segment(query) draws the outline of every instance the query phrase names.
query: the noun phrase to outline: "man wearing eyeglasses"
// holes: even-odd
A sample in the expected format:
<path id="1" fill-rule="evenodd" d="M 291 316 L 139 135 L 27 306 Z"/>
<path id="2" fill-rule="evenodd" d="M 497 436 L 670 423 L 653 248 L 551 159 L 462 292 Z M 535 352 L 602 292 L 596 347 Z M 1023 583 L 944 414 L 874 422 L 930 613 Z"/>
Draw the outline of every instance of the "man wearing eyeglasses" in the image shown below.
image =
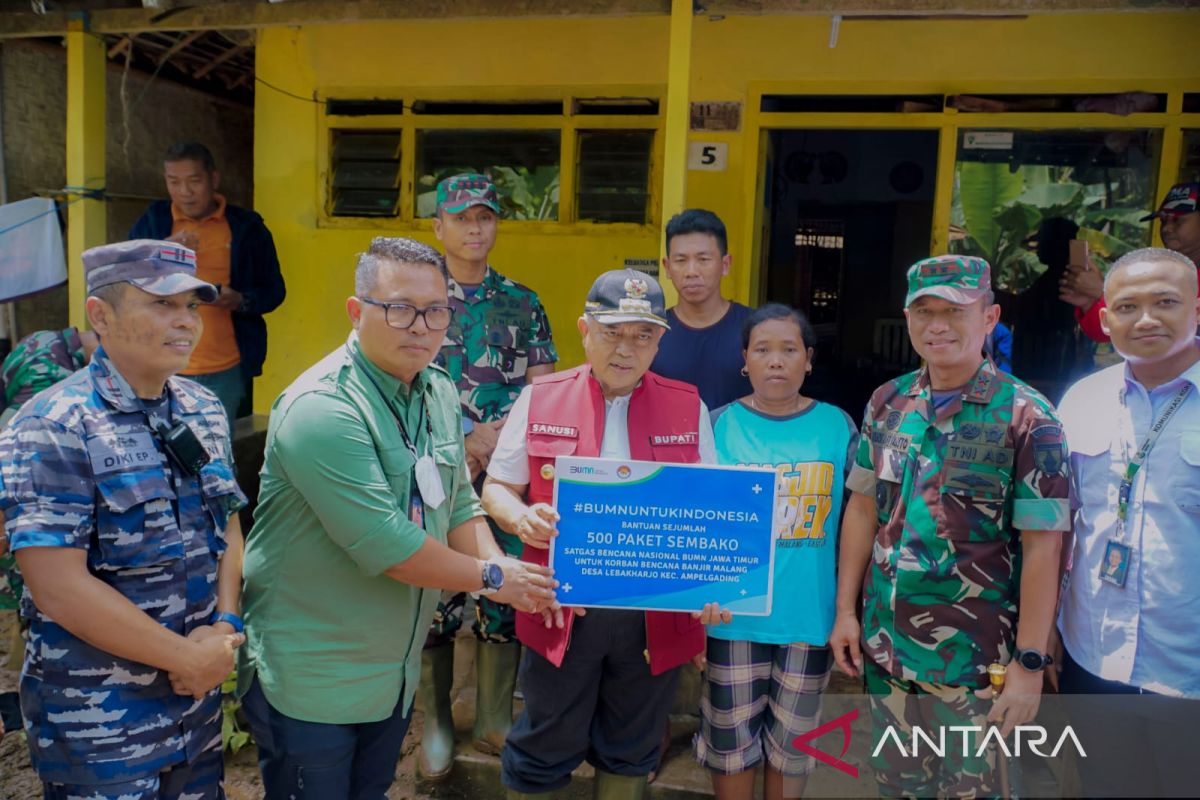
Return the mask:
<path id="1" fill-rule="evenodd" d="M 449 302 L 455 313 L 436 361 L 457 385 L 461 405 L 467 464 L 478 490 L 505 419 L 522 388 L 535 377 L 552 372 L 557 358 L 546 313 L 535 292 L 495 271 L 487 261 L 495 244 L 501 208 L 495 186 L 487 176 L 468 172 L 440 181 L 433 230 L 444 249 L 449 274 Z M 512 724 L 512 701 L 520 648 L 516 639 L 512 609 L 483 596 L 476 601 L 476 715 L 473 737 L 475 749 L 497 755 Z M 454 638 L 461 627 L 465 597 L 464 593 L 446 593 L 440 605 L 423 654 L 421 697 L 425 715 L 418 769 L 426 779 L 438 779 L 448 775 L 453 762 L 454 738 L 450 692 L 453 679 Z M 492 531 L 500 547 L 508 554 L 520 554 L 521 542 L 492 524 Z"/>
<path id="2" fill-rule="evenodd" d="M 357 262 L 354 294 L 346 303 L 353 331 L 345 344 L 304 373 L 275 402 L 271 415 L 255 525 L 249 536 L 244 572 L 246 647 L 239 668 L 239 690 L 257 742 L 267 798 L 380 799 L 391 785 L 418 683 L 422 646 L 442 589 L 483 593 L 526 610 L 536 610 L 554 599 L 550 572 L 503 555 L 488 529 L 466 467 L 457 390 L 445 371 L 431 363 L 452 320 L 444 263 L 435 249 L 408 239 L 377 237 Z"/>

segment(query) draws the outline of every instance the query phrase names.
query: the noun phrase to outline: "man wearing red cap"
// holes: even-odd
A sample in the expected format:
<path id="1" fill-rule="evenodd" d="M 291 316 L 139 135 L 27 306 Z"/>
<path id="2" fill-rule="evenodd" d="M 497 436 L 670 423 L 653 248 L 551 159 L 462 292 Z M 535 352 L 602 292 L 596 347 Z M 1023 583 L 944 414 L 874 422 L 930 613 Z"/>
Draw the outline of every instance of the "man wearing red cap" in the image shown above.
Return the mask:
<path id="1" fill-rule="evenodd" d="M 1171 188 L 1157 211 L 1145 217 L 1140 221 L 1160 220 L 1160 234 L 1166 249 L 1180 253 L 1200 264 L 1200 182 L 1179 183 Z M 1068 271 L 1061 283 L 1061 299 L 1076 306 L 1075 317 L 1081 329 L 1096 342 L 1109 342 L 1110 338 L 1101 327 L 1101 310 L 1106 307 L 1103 295 L 1103 275 L 1090 265 L 1068 265 Z"/>

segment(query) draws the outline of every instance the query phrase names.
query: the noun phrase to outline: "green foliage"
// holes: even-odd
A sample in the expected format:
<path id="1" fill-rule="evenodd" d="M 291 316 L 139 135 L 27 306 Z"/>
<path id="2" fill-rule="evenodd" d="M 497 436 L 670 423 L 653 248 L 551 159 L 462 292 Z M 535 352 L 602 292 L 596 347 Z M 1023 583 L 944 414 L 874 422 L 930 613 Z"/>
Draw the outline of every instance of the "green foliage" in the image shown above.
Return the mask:
<path id="1" fill-rule="evenodd" d="M 221 684 L 222 723 L 222 740 L 223 748 L 232 753 L 236 753 L 247 744 L 251 742 L 251 733 L 243 728 L 238 719 L 238 712 L 242 706 L 236 695 L 237 678 L 235 672 Z"/>
<path id="2" fill-rule="evenodd" d="M 483 170 L 495 183 L 504 219 L 553 221 L 558 219 L 559 195 L 559 165 L 541 165 L 531 170 L 526 167 L 489 166 Z M 442 179 L 460 173 L 478 171 L 472 167 L 453 167 L 420 176 L 417 181 L 417 216 L 424 218 L 435 216 L 436 211 L 436 186 Z"/>
<path id="3" fill-rule="evenodd" d="M 1024 165 L 1014 170 L 1006 163 L 960 162 L 957 166 L 951 221 L 967 234 L 951 240 L 951 252 L 984 257 L 993 265 L 995 286 L 1016 293 L 1026 288 L 1046 269 L 1034 252 L 1037 234 L 1043 221 L 1055 217 L 1069 218 L 1081 227 L 1078 237 L 1087 240 L 1098 267 L 1148 242 L 1149 225 L 1138 220 L 1146 213 L 1141 209 L 1142 199 L 1117 176 L 1095 183 L 1081 183 L 1072 167 Z"/>

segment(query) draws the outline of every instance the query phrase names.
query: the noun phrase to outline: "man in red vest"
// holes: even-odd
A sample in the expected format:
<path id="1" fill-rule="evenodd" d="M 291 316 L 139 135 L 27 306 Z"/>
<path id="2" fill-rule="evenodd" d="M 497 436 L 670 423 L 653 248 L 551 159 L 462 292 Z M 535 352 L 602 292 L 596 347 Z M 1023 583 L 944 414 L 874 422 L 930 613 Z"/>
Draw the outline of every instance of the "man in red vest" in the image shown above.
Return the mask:
<path id="1" fill-rule="evenodd" d="M 552 506 L 555 457 L 569 455 L 683 463 L 715 463 L 713 436 L 708 411 L 692 385 L 664 378 L 648 371 L 667 325 L 662 288 L 651 276 L 629 269 L 604 273 L 592 284 L 579 325 L 588 364 L 539 378 L 523 390 L 510 412 L 490 462 L 482 496 L 485 510 L 500 526 L 523 540 L 525 559 L 545 565 L 559 516 Z M 503 780 L 511 798 L 548 798 L 569 783 L 572 770 L 586 759 L 596 768 L 595 797 L 607 800 L 635 800 L 643 795 L 647 774 L 654 768 L 680 664 L 703 657 L 706 625 L 729 620 L 730 614 L 711 603 L 696 614 L 600 609 L 517 615 L 517 634 L 527 648 L 519 676 L 526 707 L 510 732 L 502 754 Z"/>

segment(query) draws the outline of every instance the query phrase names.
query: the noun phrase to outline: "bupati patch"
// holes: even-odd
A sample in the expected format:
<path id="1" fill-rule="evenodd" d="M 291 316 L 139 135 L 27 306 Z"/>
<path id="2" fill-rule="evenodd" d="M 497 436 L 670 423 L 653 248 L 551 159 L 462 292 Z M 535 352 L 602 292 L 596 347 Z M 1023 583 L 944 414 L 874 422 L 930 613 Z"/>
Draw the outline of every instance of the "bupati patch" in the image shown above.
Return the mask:
<path id="1" fill-rule="evenodd" d="M 553 425 L 545 423 L 531 423 L 529 427 L 529 433 L 533 435 L 544 435 L 568 438 L 578 438 L 578 428 L 569 426 L 565 426 Z"/>
<path id="2" fill-rule="evenodd" d="M 132 468 L 143 467 L 160 463 L 161 457 L 150 433 L 145 430 L 136 432 L 104 435 L 88 439 L 86 444 L 94 475 L 99 476 Z"/>
<path id="3" fill-rule="evenodd" d="M 663 435 L 654 435 L 650 437 L 652 445 L 691 445 L 698 444 L 698 433 L 694 432 Z"/>

